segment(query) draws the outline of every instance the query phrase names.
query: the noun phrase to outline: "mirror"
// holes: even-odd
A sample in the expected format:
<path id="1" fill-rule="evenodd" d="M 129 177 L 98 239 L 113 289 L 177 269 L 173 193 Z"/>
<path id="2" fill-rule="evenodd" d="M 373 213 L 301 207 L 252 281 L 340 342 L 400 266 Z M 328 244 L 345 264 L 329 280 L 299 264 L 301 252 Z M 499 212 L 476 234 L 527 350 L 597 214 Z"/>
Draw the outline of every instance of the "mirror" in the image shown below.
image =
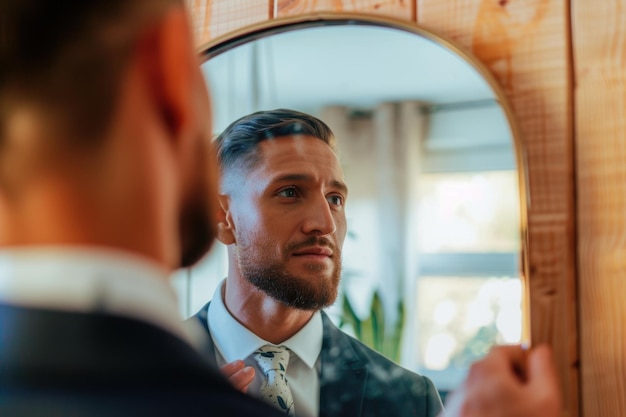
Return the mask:
<path id="1" fill-rule="evenodd" d="M 238 117 L 263 109 L 289 108 L 313 114 L 326 122 L 334 131 L 350 194 L 346 208 L 349 229 L 343 252 L 342 291 L 329 315 L 347 331 L 408 368 L 431 377 L 441 391 L 455 388 L 470 363 L 484 354 L 493 342 L 519 342 L 522 338 L 522 237 L 525 227 L 524 177 L 517 168 L 521 159 L 515 125 L 502 91 L 480 63 L 447 41 L 413 25 L 388 19 L 360 16 L 330 15 L 269 22 L 236 32 L 207 46 L 203 51 L 206 62 L 201 66 L 212 92 L 214 129 L 217 134 Z M 215 286 L 227 273 L 225 249 L 218 246 L 201 264 L 176 276 L 175 283 L 187 315 L 193 314 L 212 297 Z"/>

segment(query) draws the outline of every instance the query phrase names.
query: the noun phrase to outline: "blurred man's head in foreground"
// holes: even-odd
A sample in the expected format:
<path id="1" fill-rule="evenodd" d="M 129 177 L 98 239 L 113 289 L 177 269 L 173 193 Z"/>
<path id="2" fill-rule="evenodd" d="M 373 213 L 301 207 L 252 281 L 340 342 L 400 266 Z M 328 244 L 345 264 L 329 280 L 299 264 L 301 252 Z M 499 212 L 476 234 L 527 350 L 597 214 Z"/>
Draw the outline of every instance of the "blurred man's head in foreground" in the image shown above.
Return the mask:
<path id="1" fill-rule="evenodd" d="M 0 246 L 31 245 L 81 245 L 102 246 L 131 251 L 151 258 L 168 268 L 192 264 L 207 251 L 213 239 L 213 197 L 216 191 L 216 166 L 210 142 L 210 104 L 195 52 L 183 2 L 178 0 L 125 0 L 73 1 L 22 0 L 1 3 L 0 14 L 2 31 L 0 35 Z"/>

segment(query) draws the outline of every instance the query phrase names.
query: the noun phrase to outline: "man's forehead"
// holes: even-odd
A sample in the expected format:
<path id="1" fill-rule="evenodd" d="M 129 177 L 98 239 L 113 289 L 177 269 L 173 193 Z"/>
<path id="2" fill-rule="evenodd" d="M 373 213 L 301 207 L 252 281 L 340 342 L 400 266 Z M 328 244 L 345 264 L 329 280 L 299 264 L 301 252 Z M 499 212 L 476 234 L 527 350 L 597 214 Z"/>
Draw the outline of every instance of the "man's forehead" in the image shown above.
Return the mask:
<path id="1" fill-rule="evenodd" d="M 337 170 L 342 173 L 341 166 L 337 157 L 334 151 L 327 143 L 316 137 L 303 135 L 295 135 L 291 136 L 283 136 L 266 140 L 260 143 L 257 149 L 259 160 L 259 165 L 268 168 L 303 164 L 311 166 L 322 166 L 328 170 Z"/>
<path id="2" fill-rule="evenodd" d="M 334 153 L 334 149 L 329 144 L 319 137 L 307 134 L 289 134 L 291 135 L 272 136 L 258 143 L 258 148 L 265 148 L 284 147 L 288 146 L 303 147 L 310 145 L 313 146 L 320 145 L 328 148 L 332 152 Z"/>
<path id="3" fill-rule="evenodd" d="M 318 182 L 321 180 L 327 185 L 329 185 L 347 192 L 347 186 L 343 180 L 343 178 L 323 178 L 304 172 L 275 172 L 273 176 L 270 179 L 269 183 L 284 183 L 313 182 Z"/>
<path id="4" fill-rule="evenodd" d="M 259 160 L 257 166 L 247 173 L 252 179 L 256 175 L 264 175 L 270 182 L 291 181 L 322 181 L 328 184 L 333 183 L 345 189 L 343 171 L 335 152 L 327 143 L 316 137 L 303 135 L 290 135 L 264 141 L 259 144 Z"/>

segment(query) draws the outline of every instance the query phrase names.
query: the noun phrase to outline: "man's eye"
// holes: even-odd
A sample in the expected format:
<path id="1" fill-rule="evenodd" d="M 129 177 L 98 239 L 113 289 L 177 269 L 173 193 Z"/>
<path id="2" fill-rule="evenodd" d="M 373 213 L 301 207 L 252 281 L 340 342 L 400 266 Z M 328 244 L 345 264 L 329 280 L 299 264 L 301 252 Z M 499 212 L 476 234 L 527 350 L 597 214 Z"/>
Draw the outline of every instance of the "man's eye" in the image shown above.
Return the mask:
<path id="1" fill-rule="evenodd" d="M 342 196 L 338 195 L 330 195 L 332 196 L 328 196 L 328 199 L 329 203 L 338 206 L 343 206 L 343 204 L 344 200 Z"/>
<path id="2" fill-rule="evenodd" d="M 288 188 L 286 188 L 280 191 L 277 195 L 284 197 L 292 198 L 297 196 L 296 189 L 292 187 Z"/>

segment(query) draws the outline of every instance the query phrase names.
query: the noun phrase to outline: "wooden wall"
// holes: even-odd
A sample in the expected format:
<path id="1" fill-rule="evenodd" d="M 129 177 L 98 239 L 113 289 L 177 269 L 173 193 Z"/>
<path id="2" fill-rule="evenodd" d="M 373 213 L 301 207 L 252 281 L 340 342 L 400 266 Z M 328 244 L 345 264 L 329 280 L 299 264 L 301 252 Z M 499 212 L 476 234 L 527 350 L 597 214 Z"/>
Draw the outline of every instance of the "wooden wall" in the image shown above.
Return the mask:
<path id="1" fill-rule="evenodd" d="M 578 209 L 578 240 L 580 340 L 582 395 L 582 416 L 626 416 L 626 285 L 626 0 L 604 0 L 598 3 L 581 0 L 572 0 L 573 55 L 576 84 L 574 101 L 576 110 L 575 137 Z"/>
<path id="2" fill-rule="evenodd" d="M 626 182 L 626 10 L 625 0 L 345 0 L 186 0 L 193 16 L 195 34 L 198 45 L 246 25 L 284 16 L 320 11 L 355 11 L 390 16 L 417 23 L 456 42 L 472 52 L 489 67 L 506 91 L 522 131 L 522 145 L 526 151 L 530 194 L 528 213 L 529 233 L 529 279 L 532 337 L 534 342 L 548 342 L 553 346 L 562 384 L 565 407 L 563 415 L 591 417 L 626 416 L 626 302 L 621 301 L 626 294 Z"/>

